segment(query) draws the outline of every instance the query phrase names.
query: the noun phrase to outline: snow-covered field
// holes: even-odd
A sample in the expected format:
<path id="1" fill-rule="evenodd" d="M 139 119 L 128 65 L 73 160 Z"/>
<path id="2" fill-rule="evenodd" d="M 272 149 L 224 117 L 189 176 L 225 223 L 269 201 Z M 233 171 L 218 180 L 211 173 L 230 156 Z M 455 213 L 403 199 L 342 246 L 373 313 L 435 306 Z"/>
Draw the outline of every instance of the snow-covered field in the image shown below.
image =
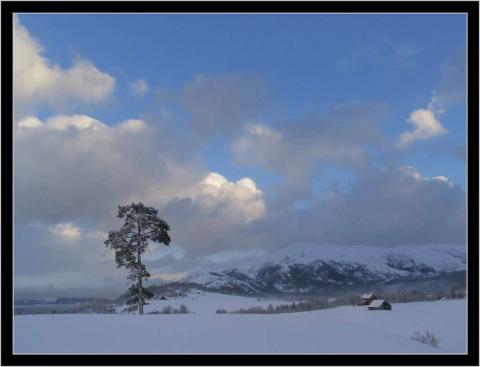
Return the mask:
<path id="1" fill-rule="evenodd" d="M 154 301 L 146 307 L 146 312 L 160 310 L 169 303 L 177 309 L 181 303 L 188 306 L 193 314 L 128 315 L 122 314 L 100 315 L 89 314 L 51 315 L 19 315 L 14 317 L 14 353 L 20 353 L 466 353 L 466 300 L 449 300 L 400 304 L 393 304 L 393 311 L 368 311 L 366 307 L 345 306 L 331 309 L 297 313 L 263 315 L 243 314 L 215 314 L 215 309 L 222 308 L 230 311 L 259 305 L 278 304 L 274 301 L 209 293 L 211 294 L 192 294 L 186 297 L 165 301 Z M 439 347 L 435 348 L 410 340 L 415 331 L 425 332 L 427 329 L 440 339 Z"/>

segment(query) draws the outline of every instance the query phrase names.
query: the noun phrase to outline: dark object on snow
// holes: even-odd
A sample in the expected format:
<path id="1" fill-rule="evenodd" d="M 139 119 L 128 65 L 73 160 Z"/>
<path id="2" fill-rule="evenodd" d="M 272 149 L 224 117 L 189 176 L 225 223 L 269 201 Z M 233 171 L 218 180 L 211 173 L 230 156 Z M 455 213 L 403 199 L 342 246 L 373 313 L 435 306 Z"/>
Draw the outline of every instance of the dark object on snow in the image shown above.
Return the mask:
<path id="1" fill-rule="evenodd" d="M 167 298 L 163 295 L 161 295 L 159 299 L 162 300 L 167 300 Z"/>
<path id="2" fill-rule="evenodd" d="M 130 281 L 129 296 L 126 311 L 131 312 L 138 311 L 139 314 L 143 314 L 143 309 L 147 302 L 145 301 L 153 297 L 153 293 L 143 287 L 143 280 L 149 279 L 150 275 L 142 261 L 141 257 L 151 243 L 163 244 L 168 246 L 171 240 L 168 232 L 170 228 L 167 222 L 158 217 L 158 211 L 152 207 L 147 207 L 140 202 L 118 207 L 118 211 L 117 218 L 124 220 L 124 223 L 120 229 L 116 231 L 110 231 L 104 245 L 115 250 L 115 260 L 118 268 L 123 267 L 127 268 L 131 273 L 126 277 Z"/>
<path id="3" fill-rule="evenodd" d="M 384 300 L 375 300 L 368 306 L 368 310 L 392 310 L 392 308 L 391 304 Z"/>

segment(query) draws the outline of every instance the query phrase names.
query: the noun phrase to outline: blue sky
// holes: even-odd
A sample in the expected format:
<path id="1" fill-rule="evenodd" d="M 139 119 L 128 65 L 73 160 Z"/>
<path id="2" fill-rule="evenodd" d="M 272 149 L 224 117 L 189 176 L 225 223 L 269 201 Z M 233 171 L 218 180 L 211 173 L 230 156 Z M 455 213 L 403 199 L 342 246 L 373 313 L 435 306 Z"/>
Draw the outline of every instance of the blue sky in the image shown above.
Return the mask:
<path id="1" fill-rule="evenodd" d="M 268 102 L 260 117 L 267 121 L 326 113 L 336 106 L 351 102 L 383 102 L 389 110 L 381 130 L 393 141 L 404 128 L 409 112 L 428 103 L 432 92 L 439 85 L 445 65 L 465 49 L 465 17 L 461 15 L 398 15 L 321 14 L 287 15 L 140 15 L 20 15 L 21 21 L 43 45 L 49 60 L 67 68 L 77 56 L 87 57 L 101 70 L 106 70 L 118 79 L 114 102 L 95 110 L 95 116 L 107 123 L 138 116 L 152 103 L 153 95 L 140 100 L 132 99 L 127 85 L 138 78 L 145 79 L 149 86 L 178 91 L 197 74 L 216 74 L 234 71 L 259 74 L 267 84 Z M 446 154 L 438 154 L 425 147 L 424 153 L 407 154 L 403 163 L 412 165 L 429 175 L 445 175 L 458 184 L 464 187 L 464 170 L 461 163 Z M 458 106 L 444 115 L 442 122 L 450 133 L 441 139 L 451 140 L 453 144 L 463 144 L 465 139 L 465 106 Z M 215 141 L 205 149 L 206 157 L 212 169 L 219 169 L 240 177 L 244 171 L 229 167 L 225 145 L 222 141 Z M 406 50 L 395 55 L 396 49 Z"/>
<path id="2" fill-rule="evenodd" d="M 16 166 L 18 187 L 41 209 L 31 209 L 18 193 L 18 236 L 25 244 L 43 228 L 46 242 L 51 235 L 69 241 L 93 241 L 114 224 L 108 217 L 120 200 L 140 199 L 150 201 L 186 230 L 176 236 L 177 259 L 233 253 L 273 244 L 278 247 L 297 240 L 344 242 L 341 220 L 326 219 L 328 210 L 338 210 L 337 216 L 371 215 L 373 224 L 377 214 L 364 212 L 359 195 L 368 203 L 386 195 L 385 212 L 412 214 L 411 229 L 396 228 L 400 221 L 393 214 L 391 232 L 371 238 L 359 236 L 355 244 L 394 244 L 392 238 L 414 243 L 461 242 L 464 237 L 460 212 L 465 203 L 465 148 L 466 130 L 465 75 L 466 17 L 459 14 L 230 14 L 226 15 L 162 14 L 19 14 L 13 43 L 18 45 L 15 92 L 18 155 L 27 157 Z M 269 236 L 279 220 L 297 223 L 303 234 L 296 238 L 293 232 Z M 42 212 L 40 196 L 48 197 L 49 190 L 53 196 L 79 199 L 68 206 L 63 199 Z M 208 218 L 212 236 L 197 243 L 198 217 Z M 304 216 L 326 221 L 324 231 L 302 228 Z M 425 235 L 425 216 L 450 232 Z M 170 267 L 163 263 L 158 266 L 164 274 L 186 269 L 191 263 Z M 29 135 L 19 130 L 42 126 Z M 124 137 L 126 130 L 146 135 Z M 126 180 L 117 172 L 126 168 Z M 22 279 L 29 285 L 28 270 Z M 422 213 L 423 218 L 413 218 L 415 212 Z M 424 208 L 415 209 L 425 199 Z M 141 122 L 120 123 L 133 119 Z"/>

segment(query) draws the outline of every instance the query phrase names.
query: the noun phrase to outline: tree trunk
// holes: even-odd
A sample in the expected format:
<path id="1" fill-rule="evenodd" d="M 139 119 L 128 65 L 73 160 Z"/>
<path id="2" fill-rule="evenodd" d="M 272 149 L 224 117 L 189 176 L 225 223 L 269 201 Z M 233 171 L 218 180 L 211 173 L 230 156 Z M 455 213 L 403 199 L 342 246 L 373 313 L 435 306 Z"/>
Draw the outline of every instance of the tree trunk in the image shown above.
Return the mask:
<path id="1" fill-rule="evenodd" d="M 143 297 L 143 283 L 142 285 L 143 276 L 141 258 L 141 249 L 140 251 L 141 245 L 140 241 L 141 227 L 139 219 L 138 217 L 137 220 L 137 230 L 138 234 L 137 251 L 137 263 L 139 268 L 138 271 L 138 280 L 137 284 L 138 292 L 138 303 L 139 315 L 143 315 L 143 306 L 144 302 Z"/>
<path id="2" fill-rule="evenodd" d="M 138 286 L 137 284 L 139 295 L 139 306 L 138 304 L 139 310 L 139 314 L 142 315 L 143 313 L 143 306 L 144 302 L 143 297 L 143 286 L 142 282 L 143 278 L 141 268 L 142 263 L 141 262 L 141 256 L 140 249 L 138 249 L 137 253 L 138 259 L 139 269 L 140 267 L 138 274 Z"/>

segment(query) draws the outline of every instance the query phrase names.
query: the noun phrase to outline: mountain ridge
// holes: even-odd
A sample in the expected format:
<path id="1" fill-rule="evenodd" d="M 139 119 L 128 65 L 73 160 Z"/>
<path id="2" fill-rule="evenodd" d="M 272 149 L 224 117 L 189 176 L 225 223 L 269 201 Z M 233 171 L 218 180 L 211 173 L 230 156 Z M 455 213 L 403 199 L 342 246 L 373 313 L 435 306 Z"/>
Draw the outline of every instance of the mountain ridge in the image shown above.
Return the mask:
<path id="1" fill-rule="evenodd" d="M 393 247 L 347 246 L 307 243 L 295 243 L 270 255 L 260 258 L 254 263 L 212 271 L 197 269 L 176 282 L 169 284 L 184 289 L 190 287 L 224 293 L 258 295 L 263 294 L 306 294 L 355 286 L 374 284 L 382 284 L 394 281 L 430 278 L 453 272 L 461 272 L 466 270 L 466 249 L 460 246 L 446 245 L 436 245 Z"/>

